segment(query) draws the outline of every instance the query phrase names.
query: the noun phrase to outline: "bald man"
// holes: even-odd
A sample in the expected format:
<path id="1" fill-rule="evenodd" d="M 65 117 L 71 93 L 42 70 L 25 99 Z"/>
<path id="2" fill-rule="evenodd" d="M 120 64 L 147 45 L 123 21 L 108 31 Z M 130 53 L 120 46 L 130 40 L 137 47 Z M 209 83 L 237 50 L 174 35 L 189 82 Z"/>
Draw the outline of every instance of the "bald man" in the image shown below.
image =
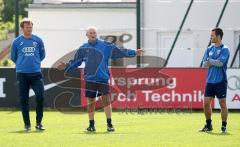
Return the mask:
<path id="1" fill-rule="evenodd" d="M 109 59 L 114 58 L 134 57 L 137 55 L 141 55 L 142 49 L 133 50 L 129 49 L 121 49 L 115 44 L 104 41 L 97 38 L 97 31 L 96 27 L 92 26 L 87 28 L 86 35 L 88 39 L 88 42 L 83 44 L 78 50 L 75 55 L 73 60 L 70 60 L 69 63 L 61 63 L 58 67 L 59 70 L 65 70 L 66 72 L 70 72 L 75 69 L 76 69 L 85 61 L 84 75 L 84 79 L 86 82 L 86 86 L 85 95 L 88 101 L 88 107 L 87 105 L 89 120 L 89 127 L 85 130 L 89 132 L 96 132 L 95 126 L 94 115 L 96 98 L 101 96 L 107 120 L 107 131 L 110 132 L 116 131 L 115 130 L 112 124 L 111 114 L 112 110 L 111 105 L 111 101 L 109 95 L 109 88 L 108 81 L 110 76 L 108 67 Z"/>

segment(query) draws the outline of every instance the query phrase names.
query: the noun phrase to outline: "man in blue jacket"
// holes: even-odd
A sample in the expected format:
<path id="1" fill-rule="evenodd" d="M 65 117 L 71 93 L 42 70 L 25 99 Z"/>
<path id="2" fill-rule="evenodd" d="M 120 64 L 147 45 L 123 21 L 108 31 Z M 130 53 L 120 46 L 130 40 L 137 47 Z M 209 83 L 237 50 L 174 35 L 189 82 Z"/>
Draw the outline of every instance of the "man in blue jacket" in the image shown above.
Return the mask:
<path id="1" fill-rule="evenodd" d="M 134 57 L 141 54 L 142 49 L 138 49 L 137 51 L 128 49 L 121 49 L 115 45 L 115 44 L 100 40 L 97 37 L 97 33 L 96 28 L 92 26 L 87 28 L 86 35 L 88 39 L 88 42 L 82 45 L 77 51 L 73 60 L 70 60 L 69 64 L 61 63 L 58 67 L 58 69 L 63 70 L 65 69 L 66 72 L 69 72 L 77 68 L 85 61 L 84 75 L 84 79 L 86 82 L 86 89 L 85 95 L 88 100 L 88 106 L 89 126 L 86 130 L 90 132 L 96 132 L 95 125 L 94 117 L 95 103 L 95 98 L 101 96 L 103 101 L 104 109 L 107 119 L 107 131 L 111 132 L 115 131 L 112 124 L 111 113 L 112 110 L 111 105 L 111 101 L 109 95 L 109 88 L 108 81 L 110 76 L 108 67 L 109 59 L 113 58 Z"/>
<path id="2" fill-rule="evenodd" d="M 41 73 L 41 62 L 45 57 L 45 52 L 44 45 L 42 39 L 37 36 L 32 34 L 33 23 L 30 19 L 24 18 L 20 24 L 21 29 L 23 34 L 16 38 L 13 42 L 11 48 L 11 57 L 12 61 L 16 64 L 17 82 L 18 87 L 18 91 L 20 99 L 22 114 L 25 126 L 25 130 L 28 131 L 31 129 L 31 125 L 29 115 L 29 91 L 31 87 L 35 93 L 36 97 L 36 130 L 45 130 L 42 124 L 43 112 L 44 92 L 43 77 Z"/>
<path id="3" fill-rule="evenodd" d="M 222 126 L 221 129 L 222 133 L 226 132 L 227 121 L 227 117 L 228 113 L 226 102 L 227 86 L 227 73 L 226 75 L 227 66 L 229 58 L 229 48 L 222 44 L 223 31 L 219 28 L 216 28 L 212 30 L 211 35 L 211 42 L 215 44 L 214 45 L 207 48 L 204 55 L 203 60 L 203 65 L 204 67 L 208 67 L 208 72 L 205 90 L 204 106 L 204 110 L 206 119 L 206 124 L 201 131 L 206 132 L 211 131 L 213 130 L 211 116 L 211 102 L 215 97 L 216 96 L 218 98 L 221 109 Z"/>

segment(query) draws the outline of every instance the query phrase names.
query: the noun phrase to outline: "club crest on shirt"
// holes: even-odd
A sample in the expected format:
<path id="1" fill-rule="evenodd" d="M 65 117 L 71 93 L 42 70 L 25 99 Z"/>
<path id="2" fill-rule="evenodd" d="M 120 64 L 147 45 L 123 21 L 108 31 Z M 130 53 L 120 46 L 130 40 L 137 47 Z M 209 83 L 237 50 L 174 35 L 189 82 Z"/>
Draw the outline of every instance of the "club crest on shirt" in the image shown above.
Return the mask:
<path id="1" fill-rule="evenodd" d="M 209 56 L 212 56 L 213 54 L 213 52 L 211 50 L 209 53 Z"/>
<path id="2" fill-rule="evenodd" d="M 38 43 L 34 41 L 33 42 L 33 46 L 36 47 Z"/>

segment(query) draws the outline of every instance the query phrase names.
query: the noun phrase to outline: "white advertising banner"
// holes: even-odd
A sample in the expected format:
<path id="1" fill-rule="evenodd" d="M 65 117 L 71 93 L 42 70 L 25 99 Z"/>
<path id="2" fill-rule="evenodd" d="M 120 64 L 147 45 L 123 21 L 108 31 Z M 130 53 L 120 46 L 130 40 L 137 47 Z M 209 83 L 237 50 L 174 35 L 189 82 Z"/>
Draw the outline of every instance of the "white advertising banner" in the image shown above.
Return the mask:
<path id="1" fill-rule="evenodd" d="M 240 69 L 228 69 L 227 71 L 228 81 L 227 96 L 226 100 L 227 98 L 227 103 L 228 109 L 240 109 Z M 215 105 L 214 105 L 215 107 L 214 108 L 218 109 L 220 108 L 219 103 L 217 97 L 215 100 Z"/>

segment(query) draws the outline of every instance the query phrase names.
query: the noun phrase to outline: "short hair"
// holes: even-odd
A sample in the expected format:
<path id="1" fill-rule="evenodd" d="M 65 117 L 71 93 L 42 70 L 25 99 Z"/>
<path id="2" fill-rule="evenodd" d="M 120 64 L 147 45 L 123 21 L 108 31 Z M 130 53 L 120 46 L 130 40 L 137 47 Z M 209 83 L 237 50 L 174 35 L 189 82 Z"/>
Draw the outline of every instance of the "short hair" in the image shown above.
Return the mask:
<path id="1" fill-rule="evenodd" d="M 221 40 L 222 39 L 224 34 L 221 28 L 215 28 L 211 31 L 214 31 L 216 36 L 220 36 Z"/>
<path id="2" fill-rule="evenodd" d="M 28 18 L 23 18 L 20 24 L 20 27 L 23 28 L 24 28 L 24 24 L 27 23 L 28 24 L 32 24 L 33 26 L 33 22 Z"/>
<path id="3" fill-rule="evenodd" d="M 87 28 L 86 32 L 87 34 L 90 29 L 95 29 L 93 30 L 97 31 L 97 28 L 94 26 L 91 26 L 87 27 Z"/>

